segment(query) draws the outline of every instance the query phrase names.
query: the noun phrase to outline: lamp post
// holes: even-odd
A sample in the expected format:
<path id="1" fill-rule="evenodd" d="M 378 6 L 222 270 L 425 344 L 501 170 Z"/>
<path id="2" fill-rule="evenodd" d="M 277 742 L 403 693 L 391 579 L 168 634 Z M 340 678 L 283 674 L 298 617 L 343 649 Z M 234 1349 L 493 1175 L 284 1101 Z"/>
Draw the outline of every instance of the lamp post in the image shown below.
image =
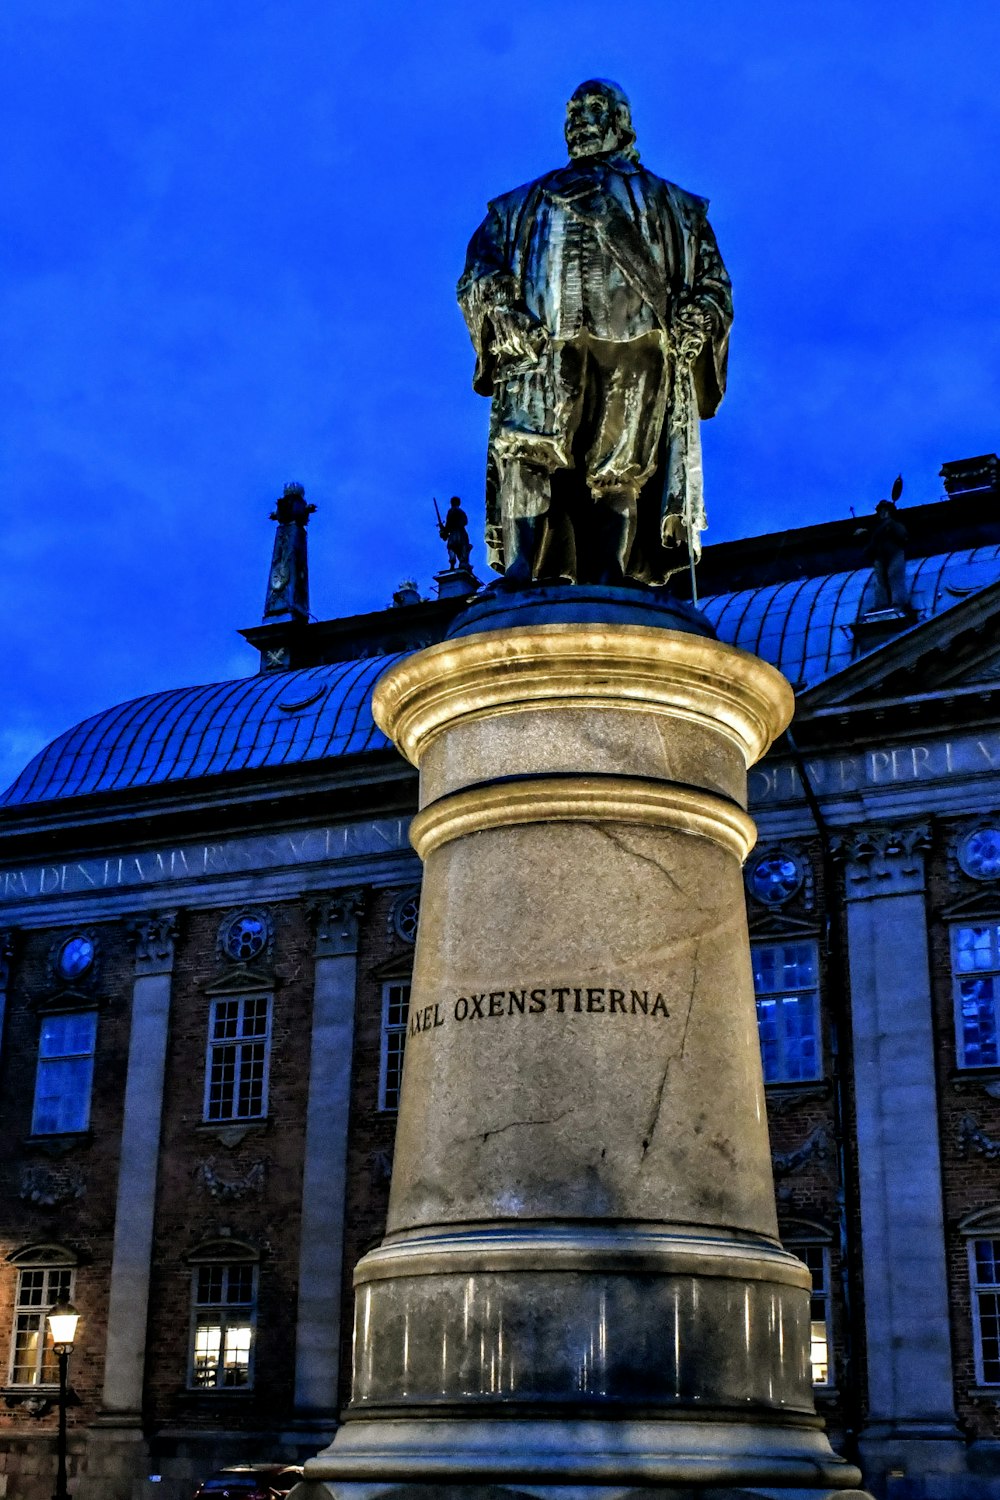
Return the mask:
<path id="1" fill-rule="evenodd" d="M 73 1348 L 79 1317 L 76 1308 L 67 1300 L 63 1300 L 52 1307 L 47 1316 L 54 1350 L 59 1362 L 59 1386 L 57 1464 L 57 1480 L 53 1500 L 69 1500 L 66 1459 L 67 1455 L 67 1376 L 68 1358 Z"/>

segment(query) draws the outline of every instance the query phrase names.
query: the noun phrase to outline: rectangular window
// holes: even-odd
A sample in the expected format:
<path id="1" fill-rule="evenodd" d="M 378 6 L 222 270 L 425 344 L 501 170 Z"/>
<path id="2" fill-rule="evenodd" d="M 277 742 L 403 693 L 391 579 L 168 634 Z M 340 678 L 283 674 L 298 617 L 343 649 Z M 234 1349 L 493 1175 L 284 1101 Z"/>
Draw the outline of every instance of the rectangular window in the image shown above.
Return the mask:
<path id="1" fill-rule="evenodd" d="M 252 1385 L 252 1362 L 256 1309 L 256 1266 L 251 1263 L 207 1264 L 196 1268 L 193 1280 L 194 1309 L 190 1384 L 196 1389 L 242 1389 Z"/>
<path id="2" fill-rule="evenodd" d="M 257 1118 L 266 1115 L 271 1003 L 270 997 L 246 997 L 213 1000 L 210 1014 L 204 1116 L 207 1121 L 237 1120 Z"/>
<path id="3" fill-rule="evenodd" d="M 58 1365 L 47 1323 L 47 1312 L 55 1303 L 72 1298 L 73 1270 L 67 1267 L 49 1268 L 32 1267 L 19 1272 L 17 1285 L 10 1375 L 11 1385 L 58 1385 Z"/>
<path id="4" fill-rule="evenodd" d="M 751 948 L 759 1034 L 765 1084 L 817 1080 L 821 1075 L 819 1035 L 818 950 L 815 941 L 755 945 Z"/>
<path id="5" fill-rule="evenodd" d="M 398 1109 L 411 987 L 409 983 L 388 983 L 383 988 L 383 1000 L 378 1108 L 382 1111 L 394 1111 Z"/>
<path id="6" fill-rule="evenodd" d="M 1000 1386 L 1000 1239 L 989 1238 L 970 1240 L 970 1276 L 972 1288 L 976 1373 L 979 1384 Z"/>
<path id="7" fill-rule="evenodd" d="M 95 1011 L 46 1015 L 41 1024 L 35 1091 L 32 1130 L 35 1135 L 85 1131 L 88 1125 L 94 1066 L 97 1016 Z"/>
<path id="8" fill-rule="evenodd" d="M 792 1252 L 805 1262 L 812 1276 L 812 1292 L 810 1310 L 811 1357 L 814 1387 L 823 1387 L 831 1385 L 831 1342 L 830 1255 L 829 1248 L 822 1244 L 800 1244 L 791 1245 Z"/>
<path id="9" fill-rule="evenodd" d="M 967 1068 L 998 1066 L 1000 1062 L 998 1047 L 997 1014 L 1000 997 L 1000 923 L 988 923 L 977 926 L 961 926 L 952 928 L 952 964 L 958 1065 Z"/>

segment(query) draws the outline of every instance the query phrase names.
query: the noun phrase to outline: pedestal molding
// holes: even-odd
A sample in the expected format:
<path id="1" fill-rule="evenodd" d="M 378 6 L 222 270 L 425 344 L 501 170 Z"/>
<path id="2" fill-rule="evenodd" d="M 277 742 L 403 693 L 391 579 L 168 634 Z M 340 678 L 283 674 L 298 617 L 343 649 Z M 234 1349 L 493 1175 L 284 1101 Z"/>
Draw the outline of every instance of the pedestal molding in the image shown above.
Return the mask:
<path id="1" fill-rule="evenodd" d="M 443 729 L 472 718 L 513 713 L 540 706 L 659 710 L 670 717 L 690 720 L 725 736 L 738 747 L 748 767 L 759 759 L 791 718 L 795 701 L 789 685 L 776 669 L 743 651 L 683 632 L 651 627 L 556 624 L 489 632 L 440 643 L 394 665 L 377 683 L 372 699 L 375 721 L 412 763 L 418 766 L 429 745 Z"/>
<path id="2" fill-rule="evenodd" d="M 445 842 L 489 829 L 544 822 L 591 821 L 627 823 L 647 827 L 675 829 L 709 838 L 743 862 L 756 840 L 756 828 L 751 818 L 736 804 L 710 792 L 640 777 L 585 774 L 519 777 L 468 787 L 440 798 L 424 807 L 412 820 L 410 834 L 412 845 L 423 860 Z"/>

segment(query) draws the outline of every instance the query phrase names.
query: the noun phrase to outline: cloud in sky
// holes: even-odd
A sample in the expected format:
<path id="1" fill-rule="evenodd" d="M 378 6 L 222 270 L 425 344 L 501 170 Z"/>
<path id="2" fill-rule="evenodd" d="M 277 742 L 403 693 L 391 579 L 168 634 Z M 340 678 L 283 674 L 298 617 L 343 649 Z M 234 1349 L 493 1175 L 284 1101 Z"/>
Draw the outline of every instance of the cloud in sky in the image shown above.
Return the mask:
<path id="1" fill-rule="evenodd" d="M 471 393 L 471 349 L 453 295 L 467 240 L 491 196 L 560 162 L 563 101 L 581 77 L 616 77 L 631 94 L 643 159 L 656 171 L 706 196 L 734 282 L 736 310 L 729 396 L 704 433 L 711 541 L 869 509 L 901 467 L 911 503 L 936 496 L 941 461 L 998 448 L 1000 293 L 993 270 L 1000 228 L 994 164 L 1000 157 L 1000 102 L 995 85 L 1000 13 L 994 2 L 789 4 L 782 0 L 620 0 L 555 0 L 495 8 L 450 0 L 344 8 L 318 0 L 142 0 L 8 0 L 0 15 L 0 40 L 12 64 L 1 103 L 7 224 L 0 286 L 5 706 L 0 732 L 0 782 L 7 784 L 35 748 L 84 715 L 149 690 L 252 672 L 256 660 L 233 632 L 259 620 L 272 534 L 266 515 L 286 479 L 299 478 L 320 508 L 310 528 L 314 610 L 322 616 L 380 607 L 403 575 L 416 574 L 425 590 L 443 561 L 430 503 L 457 491 L 480 520 L 487 405 Z"/>

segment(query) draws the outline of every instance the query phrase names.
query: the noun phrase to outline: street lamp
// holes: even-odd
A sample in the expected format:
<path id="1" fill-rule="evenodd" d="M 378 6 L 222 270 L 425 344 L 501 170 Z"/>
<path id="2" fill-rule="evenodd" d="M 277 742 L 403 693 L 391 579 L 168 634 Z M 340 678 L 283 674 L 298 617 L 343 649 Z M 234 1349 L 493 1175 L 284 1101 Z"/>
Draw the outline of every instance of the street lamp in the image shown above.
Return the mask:
<path id="1" fill-rule="evenodd" d="M 66 1422 L 67 1402 L 67 1374 L 68 1358 L 73 1348 L 79 1317 L 76 1309 L 67 1299 L 53 1305 L 47 1316 L 54 1351 L 59 1361 L 59 1410 L 56 1489 L 53 1500 L 69 1500 L 67 1485 L 67 1426 Z"/>

